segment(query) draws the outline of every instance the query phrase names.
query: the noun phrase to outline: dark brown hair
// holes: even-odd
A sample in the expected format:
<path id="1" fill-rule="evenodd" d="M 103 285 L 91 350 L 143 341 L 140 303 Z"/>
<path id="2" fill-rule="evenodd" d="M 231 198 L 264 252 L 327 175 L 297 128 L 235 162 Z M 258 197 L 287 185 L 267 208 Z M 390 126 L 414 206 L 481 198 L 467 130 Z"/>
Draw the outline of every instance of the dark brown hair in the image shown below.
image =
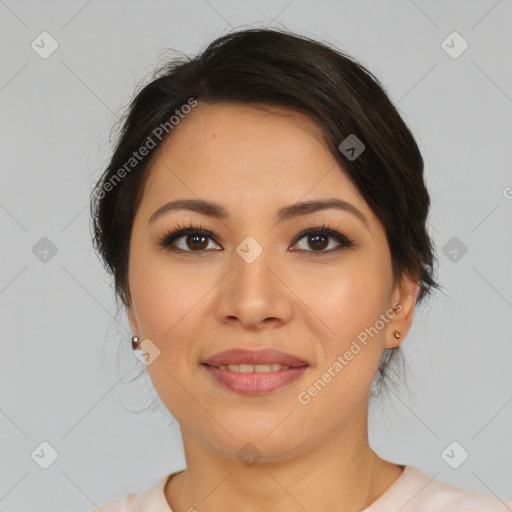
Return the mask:
<path id="1" fill-rule="evenodd" d="M 327 148 L 339 162 L 369 206 L 384 225 L 390 250 L 394 277 L 398 279 L 406 273 L 420 282 L 417 304 L 435 288 L 439 288 L 434 276 L 435 252 L 426 228 L 430 199 L 424 182 L 422 157 L 412 134 L 387 96 L 382 85 L 370 72 L 348 55 L 326 43 L 280 29 L 250 28 L 229 33 L 213 41 L 198 56 L 172 59 L 163 65 L 133 99 L 124 120 L 112 158 L 91 194 L 91 211 L 94 228 L 94 245 L 107 269 L 114 277 L 116 294 L 127 306 L 129 243 L 134 217 L 141 200 L 150 162 L 167 136 L 156 137 L 162 126 L 170 127 L 170 119 L 192 100 L 208 103 L 224 102 L 285 107 L 308 115 L 321 127 Z M 356 159 L 349 159 L 339 146 L 349 135 L 355 135 L 366 147 Z M 397 353 L 395 349 L 384 352 L 377 377 L 382 378 L 389 363 Z M 146 157 L 140 158 L 141 148 L 151 146 Z M 165 129 L 165 135 L 172 133 L 171 129 Z"/>

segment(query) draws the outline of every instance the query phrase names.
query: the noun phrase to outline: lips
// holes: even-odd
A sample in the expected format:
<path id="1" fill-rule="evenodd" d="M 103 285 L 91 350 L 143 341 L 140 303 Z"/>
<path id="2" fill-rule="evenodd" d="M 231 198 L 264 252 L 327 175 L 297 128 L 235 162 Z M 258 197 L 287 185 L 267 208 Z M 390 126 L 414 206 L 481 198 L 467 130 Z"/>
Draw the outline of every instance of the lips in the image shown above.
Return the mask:
<path id="1" fill-rule="evenodd" d="M 202 362 L 202 364 L 218 368 L 222 365 L 238 365 L 242 364 L 249 365 L 263 365 L 278 364 L 294 368 L 309 366 L 307 362 L 291 354 L 273 349 L 264 349 L 253 351 L 242 349 L 232 349 L 218 353 Z"/>
<path id="2" fill-rule="evenodd" d="M 201 366 L 213 379 L 213 381 L 225 388 L 240 395 L 253 396 L 258 396 L 267 395 L 287 387 L 297 380 L 308 370 L 308 366 L 284 369 L 266 373 L 251 372 L 247 373 L 238 372 L 227 369 L 220 369 L 214 366 L 204 364 Z"/>

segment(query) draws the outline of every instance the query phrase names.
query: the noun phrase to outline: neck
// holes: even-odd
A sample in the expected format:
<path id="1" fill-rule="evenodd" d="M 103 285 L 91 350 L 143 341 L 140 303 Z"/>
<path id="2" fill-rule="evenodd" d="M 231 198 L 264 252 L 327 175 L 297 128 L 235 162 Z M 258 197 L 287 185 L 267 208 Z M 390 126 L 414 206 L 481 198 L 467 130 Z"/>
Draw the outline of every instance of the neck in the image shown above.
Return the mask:
<path id="1" fill-rule="evenodd" d="M 366 428 L 356 429 L 352 428 L 350 436 L 346 430 L 317 445 L 294 456 L 277 460 L 261 460 L 250 466 L 245 465 L 237 459 L 220 454 L 196 438 L 187 430 L 181 429 L 188 469 L 169 480 L 165 490 L 166 499 L 174 512 L 197 509 L 206 512 L 222 510 L 226 512 L 244 510 L 248 512 L 293 512 L 301 510 L 338 510 L 342 508 L 345 512 L 360 511 L 367 507 L 382 495 L 385 491 L 403 472 L 399 467 L 378 457 L 368 444 Z"/>

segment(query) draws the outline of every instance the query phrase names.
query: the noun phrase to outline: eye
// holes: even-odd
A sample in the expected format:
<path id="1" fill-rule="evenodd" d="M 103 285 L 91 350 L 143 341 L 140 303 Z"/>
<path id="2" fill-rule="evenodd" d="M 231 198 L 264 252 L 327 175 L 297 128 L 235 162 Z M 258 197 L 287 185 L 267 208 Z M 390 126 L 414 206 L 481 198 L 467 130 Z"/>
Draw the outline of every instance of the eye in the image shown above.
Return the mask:
<path id="1" fill-rule="evenodd" d="M 201 252 L 205 250 L 210 249 L 209 245 L 209 241 L 213 241 L 214 233 L 204 229 L 200 226 L 195 228 L 192 224 L 187 227 L 177 226 L 170 231 L 164 233 L 160 238 L 158 245 L 164 248 L 170 248 L 172 245 L 172 250 L 188 252 Z"/>
<path id="2" fill-rule="evenodd" d="M 299 235 L 296 239 L 295 244 L 305 238 L 305 244 L 306 248 L 299 248 L 300 251 L 311 252 L 310 256 L 316 255 L 315 256 L 327 253 L 331 253 L 346 248 L 355 246 L 355 244 L 345 236 L 335 230 L 321 226 L 323 227 L 309 229 Z M 333 240 L 338 243 L 333 246 L 329 241 L 329 239 Z M 309 251 L 308 247 L 314 249 Z"/>
<path id="3" fill-rule="evenodd" d="M 191 252 L 196 252 L 200 253 L 209 250 L 222 250 L 215 241 L 216 237 L 214 231 L 204 229 L 200 226 L 193 226 L 191 223 L 188 227 L 179 225 L 161 235 L 158 244 L 162 248 L 174 251 Z M 292 252 L 309 252 L 311 256 L 316 256 L 341 250 L 341 249 L 355 246 L 356 244 L 342 234 L 335 230 L 322 225 L 321 227 L 308 229 L 296 237 L 292 245 L 296 245 L 305 238 L 306 248 L 293 249 Z M 331 247 L 330 239 L 335 242 L 334 247 Z"/>

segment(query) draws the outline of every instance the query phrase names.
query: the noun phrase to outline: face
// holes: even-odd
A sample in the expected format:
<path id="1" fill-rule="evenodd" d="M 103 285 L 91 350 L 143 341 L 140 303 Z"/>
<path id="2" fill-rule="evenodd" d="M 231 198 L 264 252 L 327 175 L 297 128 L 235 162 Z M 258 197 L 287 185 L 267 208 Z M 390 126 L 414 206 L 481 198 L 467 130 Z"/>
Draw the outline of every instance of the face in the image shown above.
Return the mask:
<path id="1" fill-rule="evenodd" d="M 155 158 L 133 226 L 129 257 L 129 318 L 132 331 L 153 347 L 147 370 L 162 401 L 187 435 L 217 453 L 233 457 L 250 441 L 266 460 L 275 460 L 310 449 L 342 433 L 359 435 L 366 418 L 368 393 L 383 351 L 400 343 L 391 335 L 396 328 L 405 337 L 411 322 L 418 285 L 407 279 L 395 284 L 384 228 L 321 140 L 319 127 L 305 115 L 282 109 L 272 112 L 241 105 L 199 105 L 176 127 Z M 293 355 L 308 365 L 294 371 L 294 377 L 270 390 L 260 386 L 254 395 L 220 383 L 216 376 L 231 369 L 210 370 L 202 363 L 219 352 L 237 348 L 248 350 L 273 349 Z M 213 210 L 168 209 L 151 218 L 165 204 L 184 198 L 218 204 L 225 216 L 212 215 Z M 282 209 L 301 202 L 339 200 L 344 207 Z M 264 380 L 259 374 L 235 374 L 234 386 L 256 386 Z M 168 234 L 189 227 L 203 232 Z"/>

